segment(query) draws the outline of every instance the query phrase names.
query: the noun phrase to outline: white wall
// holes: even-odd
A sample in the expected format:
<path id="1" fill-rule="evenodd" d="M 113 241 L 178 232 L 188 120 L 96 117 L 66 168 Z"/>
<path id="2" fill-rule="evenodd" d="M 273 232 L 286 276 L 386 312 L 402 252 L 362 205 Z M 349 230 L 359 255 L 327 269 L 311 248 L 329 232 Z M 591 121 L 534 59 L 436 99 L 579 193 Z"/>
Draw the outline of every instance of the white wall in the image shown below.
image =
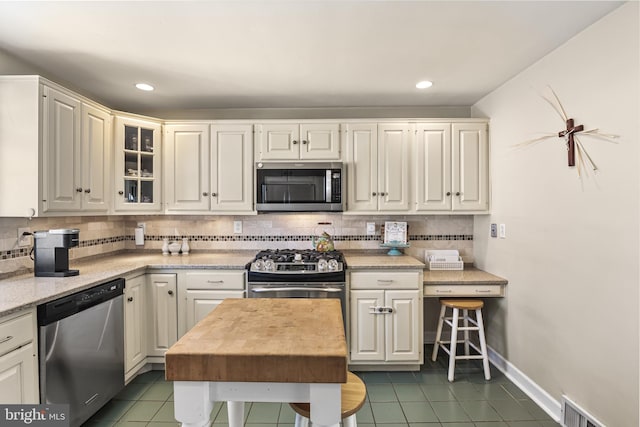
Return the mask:
<path id="1" fill-rule="evenodd" d="M 624 5 L 590 27 L 484 98 L 471 108 L 473 115 L 491 117 L 492 215 L 475 217 L 474 244 L 476 261 L 479 266 L 509 279 L 507 298 L 488 304 L 488 344 L 557 401 L 565 393 L 607 426 L 638 426 L 639 369 L 639 149 L 639 4 L 634 2 Z M 619 142 L 614 144 L 584 136 L 579 137 L 600 169 L 597 175 L 579 180 L 575 168 L 568 168 L 565 144 L 555 137 L 526 149 L 515 149 L 513 145 L 547 132 L 558 132 L 564 128 L 564 122 L 540 95 L 548 84 L 557 93 L 568 115 L 588 129 L 594 128 L 620 135 Z M 489 239 L 489 224 L 493 222 L 506 224 L 507 239 Z"/>

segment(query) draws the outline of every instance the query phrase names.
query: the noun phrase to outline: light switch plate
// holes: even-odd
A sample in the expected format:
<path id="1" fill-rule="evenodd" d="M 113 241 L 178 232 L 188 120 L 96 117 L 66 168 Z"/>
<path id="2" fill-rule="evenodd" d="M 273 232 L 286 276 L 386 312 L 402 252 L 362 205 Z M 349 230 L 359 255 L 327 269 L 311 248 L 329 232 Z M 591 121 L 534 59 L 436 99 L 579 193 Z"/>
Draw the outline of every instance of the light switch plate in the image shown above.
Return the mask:
<path id="1" fill-rule="evenodd" d="M 506 237 L 506 225 L 504 224 L 500 224 L 499 227 L 499 236 L 501 239 L 505 239 Z"/>
<path id="2" fill-rule="evenodd" d="M 236 233 L 242 233 L 242 221 L 234 221 L 233 228 L 233 232 Z"/>
<path id="3" fill-rule="evenodd" d="M 375 222 L 367 222 L 366 225 L 366 234 L 369 235 L 375 235 Z"/>

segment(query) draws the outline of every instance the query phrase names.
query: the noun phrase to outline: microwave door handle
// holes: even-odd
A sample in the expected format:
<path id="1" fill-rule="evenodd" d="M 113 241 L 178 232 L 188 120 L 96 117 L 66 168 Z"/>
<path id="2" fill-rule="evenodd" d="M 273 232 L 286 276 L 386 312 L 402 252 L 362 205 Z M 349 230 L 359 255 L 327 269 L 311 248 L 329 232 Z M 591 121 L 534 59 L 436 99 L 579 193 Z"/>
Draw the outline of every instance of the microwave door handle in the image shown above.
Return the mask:
<path id="1" fill-rule="evenodd" d="M 326 172 L 325 193 L 325 202 L 330 203 L 332 199 L 332 170 L 327 168 Z"/>

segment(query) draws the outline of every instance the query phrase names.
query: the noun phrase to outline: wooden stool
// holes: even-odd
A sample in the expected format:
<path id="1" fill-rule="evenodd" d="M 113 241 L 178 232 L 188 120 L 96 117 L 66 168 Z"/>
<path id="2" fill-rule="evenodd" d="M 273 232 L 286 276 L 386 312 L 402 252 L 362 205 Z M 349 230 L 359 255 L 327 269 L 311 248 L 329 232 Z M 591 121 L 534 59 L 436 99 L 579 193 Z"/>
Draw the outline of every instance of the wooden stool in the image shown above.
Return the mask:
<path id="1" fill-rule="evenodd" d="M 343 427 L 357 427 L 356 418 L 355 414 L 364 404 L 366 396 L 366 387 L 362 380 L 353 373 L 347 372 L 347 382 L 341 385 L 341 417 L 343 420 Z M 295 427 L 308 427 L 310 414 L 310 403 L 290 403 L 291 408 L 296 412 Z"/>
<path id="2" fill-rule="evenodd" d="M 472 299 L 440 299 L 441 309 L 437 329 L 436 338 L 432 355 L 432 361 L 436 361 L 438 350 L 441 347 L 449 356 L 448 379 L 451 383 L 454 379 L 455 360 L 460 359 L 483 359 L 484 375 L 486 380 L 490 380 L 490 372 L 488 360 L 488 356 L 481 310 L 484 304 L 482 300 Z M 460 356 L 456 355 L 456 350 L 458 331 L 464 331 L 464 345 L 465 355 Z M 444 322 L 451 327 L 451 336 L 449 341 L 445 341 L 441 340 L 442 329 Z M 477 331 L 479 337 L 480 349 L 473 343 L 469 341 L 469 331 Z M 445 317 L 447 307 L 454 309 L 452 317 Z M 469 315 L 469 310 L 474 310 L 476 319 L 472 319 Z M 479 355 L 470 355 L 469 347 L 472 347 Z M 459 327 L 459 320 L 463 320 L 463 326 Z M 460 319 L 459 310 L 463 310 L 463 315 Z M 450 344 L 449 349 L 443 344 Z M 470 323 L 476 326 L 469 326 Z"/>

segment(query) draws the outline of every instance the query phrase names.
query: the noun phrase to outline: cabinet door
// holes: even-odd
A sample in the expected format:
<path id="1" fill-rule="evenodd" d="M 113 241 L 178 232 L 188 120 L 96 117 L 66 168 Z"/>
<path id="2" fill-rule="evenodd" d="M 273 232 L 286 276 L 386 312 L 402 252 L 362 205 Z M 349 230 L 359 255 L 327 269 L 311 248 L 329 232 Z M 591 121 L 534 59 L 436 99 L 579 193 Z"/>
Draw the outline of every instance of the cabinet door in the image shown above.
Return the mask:
<path id="1" fill-rule="evenodd" d="M 146 339 L 147 335 L 146 330 L 145 305 L 145 276 L 143 275 L 135 278 L 126 280 L 125 289 L 125 306 L 124 313 L 125 335 L 125 372 L 127 372 L 145 359 L 147 350 L 146 345 Z"/>
<path id="2" fill-rule="evenodd" d="M 299 159 L 300 155 L 300 145 L 299 124 L 264 124 L 255 126 L 257 142 L 256 155 L 256 160 L 288 160 Z"/>
<path id="3" fill-rule="evenodd" d="M 405 123 L 393 124 L 378 124 L 378 181 L 379 211 L 406 211 L 409 207 L 409 160 L 410 132 L 409 125 Z"/>
<path id="4" fill-rule="evenodd" d="M 167 211 L 196 210 L 208 211 L 210 207 L 209 170 L 209 124 L 194 124 L 192 125 L 169 125 L 165 127 L 165 197 L 167 204 Z"/>
<path id="5" fill-rule="evenodd" d="M 115 143 L 114 173 L 115 209 L 121 211 L 143 212 L 148 211 L 159 211 L 161 207 L 161 140 L 160 124 L 153 122 L 145 121 L 124 117 L 116 117 L 115 131 L 114 135 Z"/>
<path id="6" fill-rule="evenodd" d="M 177 340 L 177 307 L 176 274 L 148 274 L 148 279 L 150 295 L 150 299 L 152 306 L 149 311 L 148 326 L 150 340 L 147 353 L 151 356 L 164 356 L 164 354 Z"/>
<path id="7" fill-rule="evenodd" d="M 351 321 L 350 330 L 350 357 L 352 361 L 385 361 L 385 330 L 384 326 L 385 314 L 379 313 L 373 310 L 373 308 L 383 306 L 384 302 L 384 291 L 380 290 L 358 290 L 350 292 L 350 317 Z"/>
<path id="8" fill-rule="evenodd" d="M 44 95 L 43 130 L 43 178 L 44 203 L 43 212 L 80 210 L 82 198 L 81 175 L 80 166 L 81 160 L 80 145 L 81 137 L 80 133 L 81 129 L 81 105 L 80 101 L 45 85 L 42 90 Z"/>
<path id="9" fill-rule="evenodd" d="M 385 307 L 392 309 L 392 312 L 384 315 L 385 319 L 385 331 L 386 341 L 385 345 L 386 361 L 416 361 L 420 359 L 420 324 L 421 318 L 419 309 L 421 301 L 419 291 L 409 290 L 389 290 L 385 292 Z"/>
<path id="10" fill-rule="evenodd" d="M 190 330 L 193 326 L 205 317 L 212 311 L 226 298 L 243 298 L 244 294 L 244 291 L 223 291 L 187 289 L 186 294 L 186 298 L 187 302 L 186 307 L 186 314 L 187 318 L 186 325 L 186 331 Z"/>
<path id="11" fill-rule="evenodd" d="M 39 396 L 36 377 L 37 373 L 37 369 L 36 360 L 33 343 L 29 343 L 0 357 L 0 401 L 3 404 L 35 404 L 39 403 Z"/>
<path id="12" fill-rule="evenodd" d="M 415 165 L 414 172 L 416 187 L 416 210 L 421 211 L 437 210 L 450 211 L 452 204 L 451 181 L 451 125 L 447 123 L 434 123 L 432 124 L 421 124 L 417 126 L 415 146 Z"/>
<path id="13" fill-rule="evenodd" d="M 452 125 L 452 152 L 453 166 L 452 170 L 453 176 L 453 210 L 466 211 L 488 211 L 488 199 L 489 195 L 488 184 L 488 152 L 487 127 L 485 123 L 461 123 Z"/>
<path id="14" fill-rule="evenodd" d="M 212 129 L 211 144 L 211 209 L 215 211 L 253 211 L 253 138 L 251 125 L 213 125 Z"/>
<path id="15" fill-rule="evenodd" d="M 333 124 L 328 123 L 324 124 L 304 124 L 300 125 L 300 159 L 327 160 L 337 160 L 341 159 L 340 141 L 339 124 Z"/>
<path id="16" fill-rule="evenodd" d="M 376 123 L 368 124 L 346 124 L 346 131 L 347 191 L 347 211 L 375 211 L 378 207 L 378 142 L 377 127 Z"/>
<path id="17" fill-rule="evenodd" d="M 82 142 L 81 146 L 82 160 L 81 164 L 83 197 L 82 206 L 83 211 L 107 212 L 109 208 L 108 197 L 109 180 L 108 165 L 110 165 L 111 139 L 111 117 L 108 112 L 90 105 L 82 103 Z"/>

